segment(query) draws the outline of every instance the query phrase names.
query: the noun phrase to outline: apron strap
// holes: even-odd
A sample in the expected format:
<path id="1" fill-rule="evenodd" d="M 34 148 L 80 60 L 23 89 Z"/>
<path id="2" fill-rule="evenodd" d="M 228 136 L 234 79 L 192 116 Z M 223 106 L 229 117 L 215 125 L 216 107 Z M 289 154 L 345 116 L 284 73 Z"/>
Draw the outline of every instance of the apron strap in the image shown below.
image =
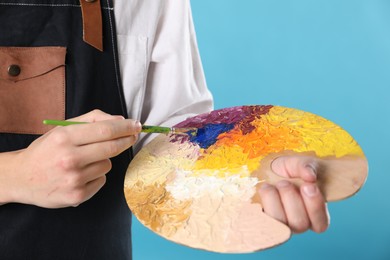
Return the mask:
<path id="1" fill-rule="evenodd" d="M 83 40 L 87 43 L 99 50 L 103 52 L 102 28 L 102 16 L 100 0 L 80 0 L 81 8 L 82 12 L 83 26 Z"/>

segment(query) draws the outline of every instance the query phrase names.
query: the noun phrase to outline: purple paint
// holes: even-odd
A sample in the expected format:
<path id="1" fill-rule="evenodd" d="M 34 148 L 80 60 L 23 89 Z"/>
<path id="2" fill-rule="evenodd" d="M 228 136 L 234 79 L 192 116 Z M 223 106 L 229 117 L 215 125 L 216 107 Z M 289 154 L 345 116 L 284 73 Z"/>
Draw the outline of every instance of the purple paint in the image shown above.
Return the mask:
<path id="1" fill-rule="evenodd" d="M 248 134 L 256 128 L 250 123 L 254 120 L 261 117 L 261 115 L 268 113 L 273 106 L 271 105 L 260 105 L 258 106 L 240 106 L 211 111 L 211 112 L 192 117 L 176 125 L 175 127 L 182 128 L 190 127 L 191 128 L 198 128 L 198 132 L 196 136 L 175 136 L 171 138 L 171 142 L 181 142 L 181 143 L 189 141 L 196 143 L 201 147 L 205 149 L 207 148 L 216 142 L 219 135 L 229 131 L 235 127 L 237 127 L 241 130 L 243 134 Z"/>

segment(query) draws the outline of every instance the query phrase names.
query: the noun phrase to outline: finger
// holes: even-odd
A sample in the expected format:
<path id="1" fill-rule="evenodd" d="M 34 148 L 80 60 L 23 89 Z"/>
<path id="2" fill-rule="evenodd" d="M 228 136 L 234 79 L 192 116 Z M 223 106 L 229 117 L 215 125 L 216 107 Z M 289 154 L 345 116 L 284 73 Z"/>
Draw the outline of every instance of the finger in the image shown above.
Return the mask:
<path id="1" fill-rule="evenodd" d="M 87 165 L 114 157 L 118 155 L 127 149 L 134 145 L 138 138 L 139 137 L 132 135 L 134 136 L 128 136 L 108 141 L 101 142 L 85 145 L 78 147 L 77 152 L 77 158 L 83 158 L 78 160 L 80 163 L 79 167 L 83 167 Z"/>
<path id="2" fill-rule="evenodd" d="M 67 201 L 66 200 L 65 205 L 67 205 L 75 207 L 79 206 L 80 204 L 90 199 L 103 187 L 106 182 L 106 176 L 104 175 L 82 186 L 76 190 L 72 190 L 69 194 Z"/>
<path id="3" fill-rule="evenodd" d="M 83 183 L 88 183 L 105 175 L 111 170 L 112 166 L 111 160 L 110 159 L 107 159 L 93 163 L 90 164 L 86 166 L 85 167 L 82 172 Z"/>
<path id="4" fill-rule="evenodd" d="M 325 200 L 323 196 L 318 188 L 316 184 L 303 184 L 300 189 L 302 196 L 306 209 L 309 218 L 311 223 L 311 229 L 315 232 L 319 233 L 324 232 L 328 228 L 329 224 L 329 217 L 327 209 Z"/>
<path id="5" fill-rule="evenodd" d="M 69 119 L 70 121 L 83 122 L 94 122 L 107 120 L 124 119 L 124 117 L 120 115 L 112 115 L 104 112 L 98 109 L 96 109 L 92 111 L 80 116 Z"/>
<path id="6" fill-rule="evenodd" d="M 126 120 L 112 120 L 95 122 L 95 123 L 75 125 L 68 126 L 67 130 L 74 132 L 71 136 L 72 143 L 76 145 L 82 145 L 111 140 L 133 135 L 138 135 L 141 130 L 141 124 L 137 121 L 128 119 Z"/>
<path id="7" fill-rule="evenodd" d="M 310 156 L 305 156 L 297 155 L 295 156 L 282 156 L 277 158 L 272 162 L 271 167 L 273 171 L 278 175 L 288 178 L 300 178 L 308 182 L 315 182 L 317 178 L 316 174 L 318 166 L 317 158 Z"/>
<path id="8" fill-rule="evenodd" d="M 85 201 L 90 199 L 91 198 L 103 187 L 106 182 L 106 175 L 103 175 L 103 176 L 88 183 L 87 183 L 85 187 L 87 196 L 85 197 L 86 199 Z"/>
<path id="9" fill-rule="evenodd" d="M 297 187 L 287 181 L 279 181 L 276 186 L 279 192 L 280 197 L 282 202 L 287 219 L 287 223 L 288 225 L 294 233 L 302 233 L 310 228 L 310 221 L 306 211 L 306 209 L 300 193 Z"/>
<path id="10" fill-rule="evenodd" d="M 261 198 L 261 203 L 263 207 L 264 212 L 268 215 L 281 222 L 287 224 L 287 218 L 277 189 L 273 186 L 266 183 L 260 187 L 259 191 L 258 191 Z"/>

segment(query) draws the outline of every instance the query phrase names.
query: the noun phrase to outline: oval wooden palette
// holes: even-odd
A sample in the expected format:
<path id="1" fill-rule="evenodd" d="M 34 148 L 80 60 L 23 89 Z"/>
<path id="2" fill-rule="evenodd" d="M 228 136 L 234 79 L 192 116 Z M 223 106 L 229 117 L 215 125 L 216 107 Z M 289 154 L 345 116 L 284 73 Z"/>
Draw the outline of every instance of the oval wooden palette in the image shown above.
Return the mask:
<path id="1" fill-rule="evenodd" d="M 276 246 L 288 240 L 291 235 L 290 229 L 285 225 L 263 213 L 261 202 L 256 192 L 260 185 L 265 182 L 273 184 L 282 178 L 271 171 L 271 164 L 274 159 L 281 156 L 312 156 L 320 166 L 318 174 L 318 184 L 328 201 L 345 199 L 356 193 L 363 185 L 367 177 L 368 168 L 367 161 L 362 150 L 355 140 L 343 129 L 330 121 L 310 113 L 285 107 L 255 105 L 226 108 L 190 118 L 180 123 L 176 127 L 195 127 L 199 129 L 196 136 L 170 135 L 159 135 L 139 152 L 130 164 L 126 175 L 124 189 L 127 202 L 133 213 L 141 223 L 156 233 L 169 240 L 191 247 L 215 252 L 234 253 L 244 253 L 257 251 Z M 299 186 L 300 180 L 292 180 Z"/>

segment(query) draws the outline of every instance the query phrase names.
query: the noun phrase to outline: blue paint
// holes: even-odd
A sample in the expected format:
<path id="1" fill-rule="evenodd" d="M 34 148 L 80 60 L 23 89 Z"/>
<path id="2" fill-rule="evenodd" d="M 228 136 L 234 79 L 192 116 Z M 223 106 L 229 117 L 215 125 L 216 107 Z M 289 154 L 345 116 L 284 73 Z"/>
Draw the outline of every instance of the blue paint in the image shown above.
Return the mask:
<path id="1" fill-rule="evenodd" d="M 198 144 L 201 148 L 206 149 L 212 145 L 217 141 L 218 136 L 222 133 L 226 132 L 234 128 L 234 124 L 226 124 L 223 123 L 219 124 L 207 124 L 203 127 L 198 129 L 197 134 L 198 135 L 192 136 L 190 137 L 190 141 Z"/>

